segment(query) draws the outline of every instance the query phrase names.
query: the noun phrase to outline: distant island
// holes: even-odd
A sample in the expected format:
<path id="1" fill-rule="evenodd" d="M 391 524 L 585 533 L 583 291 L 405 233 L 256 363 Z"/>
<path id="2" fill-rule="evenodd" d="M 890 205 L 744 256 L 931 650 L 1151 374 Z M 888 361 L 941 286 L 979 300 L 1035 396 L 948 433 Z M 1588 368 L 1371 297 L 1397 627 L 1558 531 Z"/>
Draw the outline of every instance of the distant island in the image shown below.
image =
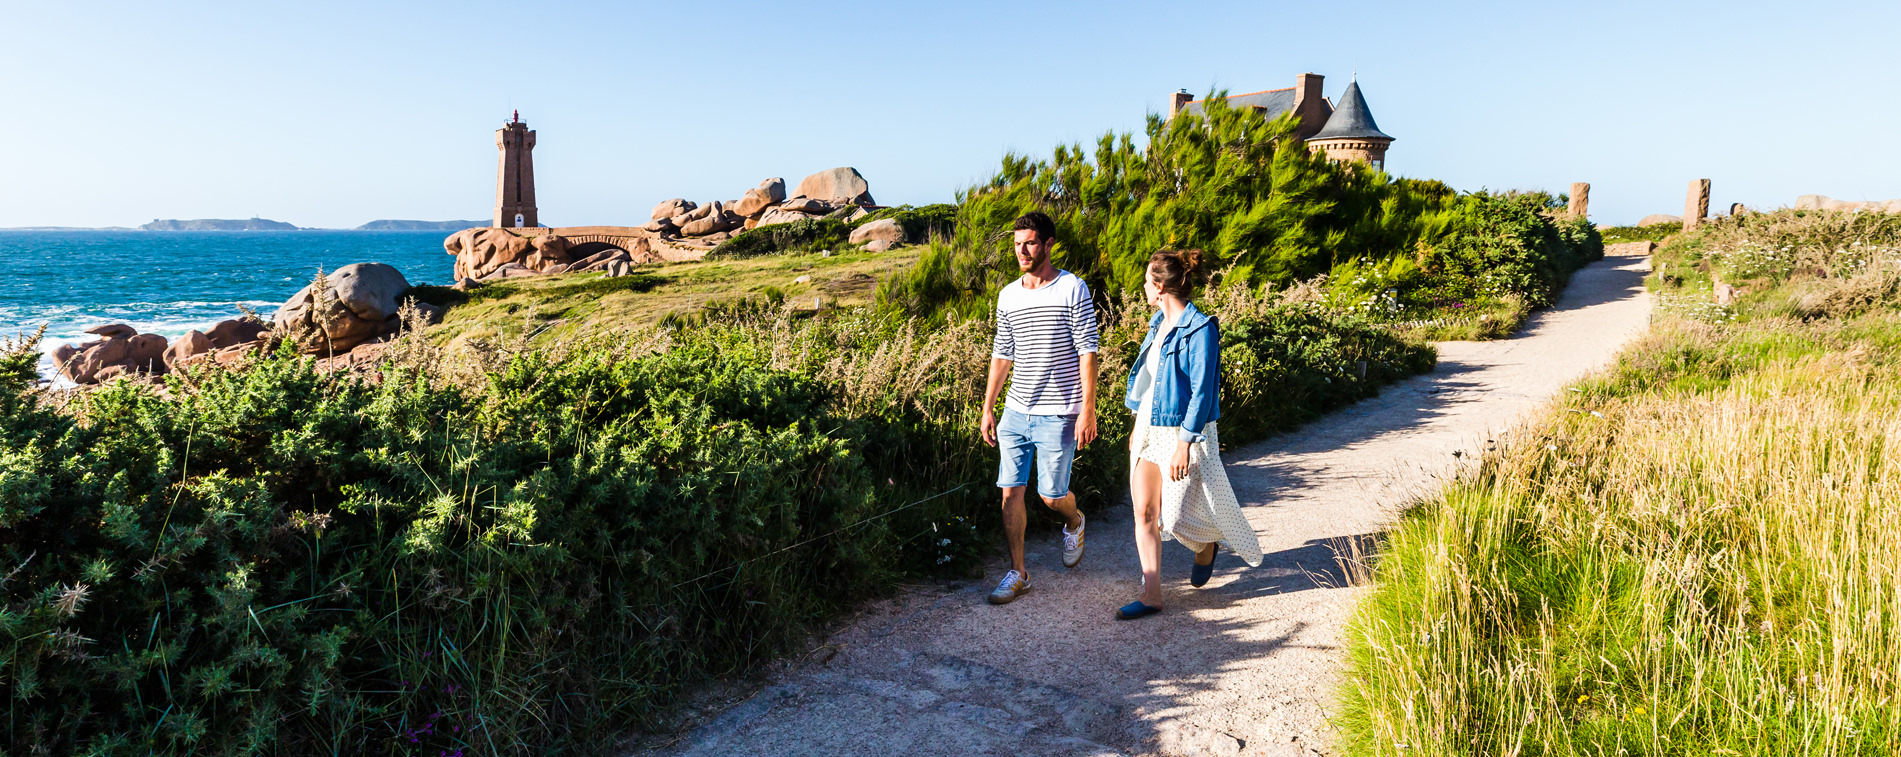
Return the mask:
<path id="1" fill-rule="evenodd" d="M 140 226 L 140 230 L 155 231 L 293 231 L 298 230 L 297 226 L 284 222 L 261 218 L 241 219 L 198 219 L 190 220 L 168 219 L 158 219 Z"/>
<path id="2" fill-rule="evenodd" d="M 394 220 L 387 219 L 368 222 L 354 229 L 360 231 L 458 231 L 469 228 L 490 226 L 490 221 L 484 220 L 423 221 L 417 220 Z"/>

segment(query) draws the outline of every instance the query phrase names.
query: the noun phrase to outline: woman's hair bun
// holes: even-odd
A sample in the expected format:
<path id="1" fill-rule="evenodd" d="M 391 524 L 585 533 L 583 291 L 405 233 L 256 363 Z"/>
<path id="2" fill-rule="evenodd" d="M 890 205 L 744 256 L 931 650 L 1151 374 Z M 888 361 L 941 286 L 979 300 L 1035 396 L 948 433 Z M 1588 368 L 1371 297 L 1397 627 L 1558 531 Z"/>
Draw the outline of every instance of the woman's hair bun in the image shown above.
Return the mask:
<path id="1" fill-rule="evenodd" d="M 1156 280 L 1162 291 L 1187 299 L 1191 298 L 1194 290 L 1206 276 L 1203 270 L 1204 253 L 1201 249 L 1170 250 L 1164 249 L 1152 254 L 1148 266 L 1149 274 Z"/>

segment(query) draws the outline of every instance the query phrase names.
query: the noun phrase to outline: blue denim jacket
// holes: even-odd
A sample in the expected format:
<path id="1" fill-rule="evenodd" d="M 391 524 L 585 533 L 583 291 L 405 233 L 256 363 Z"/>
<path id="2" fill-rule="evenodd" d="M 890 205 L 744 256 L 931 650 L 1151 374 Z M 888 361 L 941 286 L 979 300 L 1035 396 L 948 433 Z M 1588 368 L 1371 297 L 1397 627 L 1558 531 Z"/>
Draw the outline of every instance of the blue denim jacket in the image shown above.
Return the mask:
<path id="1" fill-rule="evenodd" d="M 1124 404 L 1133 412 L 1139 410 L 1147 385 L 1137 386 L 1152 347 L 1163 350 L 1158 367 L 1157 386 L 1150 426 L 1178 426 L 1178 439 L 1192 443 L 1203 441 L 1202 430 L 1206 424 L 1219 419 L 1218 397 L 1220 388 L 1219 327 L 1216 320 L 1204 314 L 1191 301 L 1176 326 L 1163 335 L 1159 347 L 1154 343 L 1166 313 L 1158 312 L 1151 320 L 1150 327 L 1130 376 Z"/>

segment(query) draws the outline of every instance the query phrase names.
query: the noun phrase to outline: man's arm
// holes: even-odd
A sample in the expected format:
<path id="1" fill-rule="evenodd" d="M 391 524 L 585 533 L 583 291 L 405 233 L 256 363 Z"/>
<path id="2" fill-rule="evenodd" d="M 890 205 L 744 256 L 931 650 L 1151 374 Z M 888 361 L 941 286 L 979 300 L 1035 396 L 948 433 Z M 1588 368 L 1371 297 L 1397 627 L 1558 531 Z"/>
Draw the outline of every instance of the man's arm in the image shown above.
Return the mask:
<path id="1" fill-rule="evenodd" d="M 1088 352 L 1080 355 L 1083 382 L 1082 386 L 1083 404 L 1076 429 L 1077 447 L 1085 447 L 1095 439 L 1097 434 L 1096 400 L 1098 369 L 1099 362 L 1097 352 Z"/>
<path id="2" fill-rule="evenodd" d="M 987 445 L 996 446 L 995 432 L 997 424 L 995 409 L 997 399 L 1013 365 L 1013 360 L 993 357 L 990 364 L 983 404 L 983 411 L 980 423 L 980 435 Z"/>

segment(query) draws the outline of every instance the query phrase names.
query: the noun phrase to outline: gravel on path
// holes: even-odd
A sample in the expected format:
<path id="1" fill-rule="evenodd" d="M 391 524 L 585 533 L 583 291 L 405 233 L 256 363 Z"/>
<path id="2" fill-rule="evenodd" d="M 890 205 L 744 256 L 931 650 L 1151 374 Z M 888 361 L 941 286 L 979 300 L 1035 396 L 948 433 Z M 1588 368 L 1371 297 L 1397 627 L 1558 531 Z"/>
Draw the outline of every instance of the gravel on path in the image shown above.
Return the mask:
<path id="1" fill-rule="evenodd" d="M 1027 552 L 1035 589 L 1009 606 L 987 605 L 988 581 L 920 590 L 872 606 L 827 641 L 827 654 L 788 668 L 768 687 L 662 750 L 681 755 L 1301 755 L 1330 753 L 1329 711 L 1340 686 L 1343 667 L 1342 626 L 1366 588 L 1355 585 L 1339 556 L 1371 550 L 1400 507 L 1428 494 L 1566 385 L 1603 366 L 1649 325 L 1650 301 L 1642 286 L 1647 257 L 1609 257 L 1578 272 L 1558 305 L 1535 315 L 1513 339 L 1440 343 L 1438 368 L 1289 433 L 1245 447 L 1225 457 L 1229 475 L 1267 554 L 1261 568 L 1247 569 L 1231 556 L 1221 558 L 1215 578 L 1201 590 L 1186 585 L 1192 554 L 1177 545 L 1164 543 L 1165 612 L 1139 621 L 1116 622 L 1110 613 L 1139 594 L 1140 579 L 1126 497 L 1089 519 L 1086 557 L 1076 569 L 1062 568 L 1060 537 L 1032 541 Z"/>

